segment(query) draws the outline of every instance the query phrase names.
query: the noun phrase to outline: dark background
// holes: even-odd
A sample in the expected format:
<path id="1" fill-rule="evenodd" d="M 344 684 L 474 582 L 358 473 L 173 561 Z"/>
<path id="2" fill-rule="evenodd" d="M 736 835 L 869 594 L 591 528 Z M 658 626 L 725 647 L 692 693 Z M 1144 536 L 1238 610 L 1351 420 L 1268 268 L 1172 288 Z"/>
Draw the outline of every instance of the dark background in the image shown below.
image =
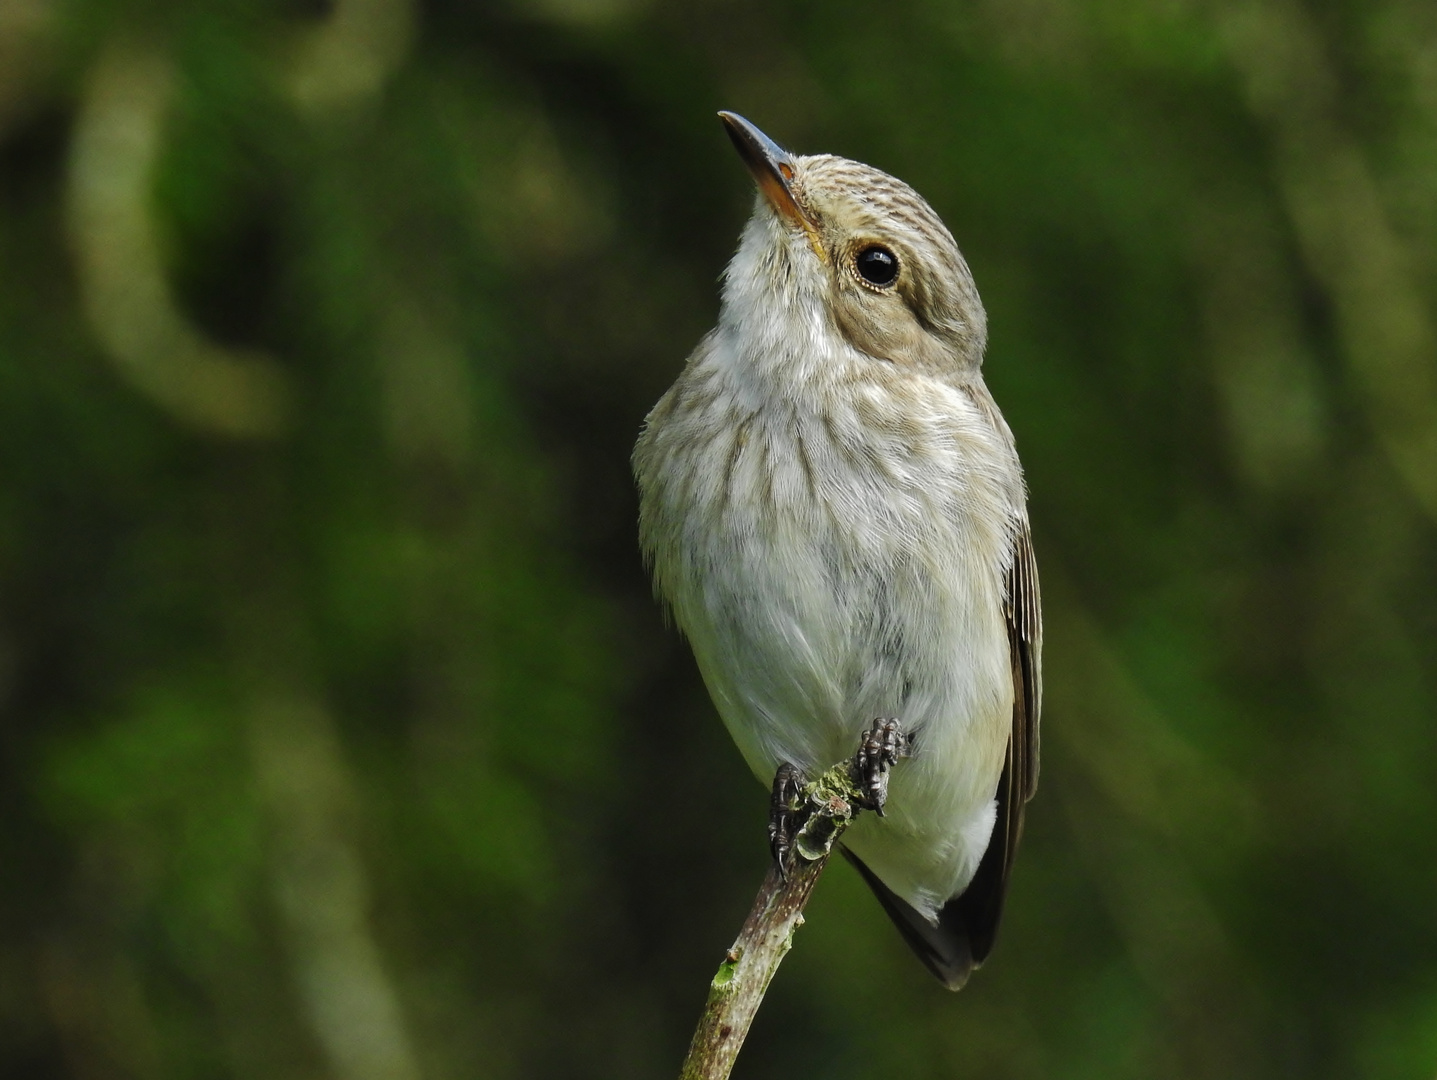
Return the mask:
<path id="1" fill-rule="evenodd" d="M 535 3 L 6 0 L 0 7 L 0 1074 L 21 1078 L 640 1078 L 673 1076 L 710 978 L 764 871 L 766 798 L 722 733 L 684 645 L 664 627 L 638 559 L 627 456 L 642 418 L 717 312 L 717 282 L 754 195 L 713 112 L 738 109 L 793 150 L 841 152 L 906 178 L 933 203 L 963 245 L 991 314 L 988 381 L 1015 430 L 1029 475 L 1047 625 L 1043 771 L 997 952 L 962 995 L 948 995 L 913 960 L 849 867 L 828 873 L 739 1063 L 740 1077 L 1434 1077 L 1437 1061 L 1437 7 L 1428 0 L 968 0 L 961 2 L 550 0 Z"/>

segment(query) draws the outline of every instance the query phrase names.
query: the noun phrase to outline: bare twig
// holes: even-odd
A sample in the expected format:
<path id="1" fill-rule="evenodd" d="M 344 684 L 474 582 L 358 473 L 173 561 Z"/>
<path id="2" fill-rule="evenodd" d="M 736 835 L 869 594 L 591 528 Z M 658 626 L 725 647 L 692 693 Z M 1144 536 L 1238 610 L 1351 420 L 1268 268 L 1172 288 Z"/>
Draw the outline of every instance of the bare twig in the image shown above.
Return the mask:
<path id="1" fill-rule="evenodd" d="M 864 797 L 852 778 L 852 761 L 838 764 L 802 789 L 800 809 L 808 812 L 783 873 L 776 865 L 770 866 L 745 923 L 713 979 L 705 1007 L 680 1074 L 680 1080 L 726 1080 L 774 974 L 792 944 L 793 935 L 803 922 L 802 912 L 830 856 L 834 843 L 858 813 Z"/>

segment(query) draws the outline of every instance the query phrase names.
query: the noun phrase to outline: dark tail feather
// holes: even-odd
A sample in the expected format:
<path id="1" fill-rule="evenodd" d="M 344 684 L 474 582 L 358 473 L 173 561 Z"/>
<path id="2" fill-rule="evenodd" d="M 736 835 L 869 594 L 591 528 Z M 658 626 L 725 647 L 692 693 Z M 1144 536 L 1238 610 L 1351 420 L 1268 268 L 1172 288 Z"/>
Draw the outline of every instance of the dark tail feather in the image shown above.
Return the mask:
<path id="1" fill-rule="evenodd" d="M 1001 905 L 1002 886 L 988 880 L 1002 874 L 1001 860 L 990 859 L 995 847 L 990 846 L 973 881 L 965 892 L 941 908 L 937 925 L 932 924 L 889 888 L 855 855 L 844 846 L 843 853 L 866 881 L 907 943 L 922 962 L 948 989 L 956 991 L 963 987 L 973 970 L 985 960 L 993 944 Z"/>
<path id="2" fill-rule="evenodd" d="M 962 988 L 972 971 L 980 961 L 974 957 L 971 939 L 955 899 L 941 911 L 938 925 L 931 924 L 904 900 L 891 891 L 858 857 L 844 846 L 843 853 L 864 878 L 907 943 L 922 962 L 946 987 L 955 991 Z"/>

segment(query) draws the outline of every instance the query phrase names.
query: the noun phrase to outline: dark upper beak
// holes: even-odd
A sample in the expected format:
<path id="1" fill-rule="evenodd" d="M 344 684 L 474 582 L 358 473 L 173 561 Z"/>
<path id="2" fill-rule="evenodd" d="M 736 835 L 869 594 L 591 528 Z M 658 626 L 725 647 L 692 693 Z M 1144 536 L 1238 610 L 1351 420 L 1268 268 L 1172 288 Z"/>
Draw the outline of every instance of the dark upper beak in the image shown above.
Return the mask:
<path id="1" fill-rule="evenodd" d="M 753 176 L 759 188 L 776 211 L 796 225 L 811 232 L 812 224 L 794 196 L 792 182 L 795 173 L 793 159 L 788 153 L 748 120 L 732 112 L 721 110 L 718 114 L 739 154 Z"/>

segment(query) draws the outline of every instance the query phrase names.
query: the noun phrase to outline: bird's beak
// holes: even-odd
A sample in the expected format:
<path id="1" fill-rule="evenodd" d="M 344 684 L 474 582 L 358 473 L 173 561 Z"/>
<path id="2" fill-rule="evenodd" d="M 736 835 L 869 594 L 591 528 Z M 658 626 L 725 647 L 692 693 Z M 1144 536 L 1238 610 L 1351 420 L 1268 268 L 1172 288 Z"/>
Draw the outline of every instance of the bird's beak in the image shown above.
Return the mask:
<path id="1" fill-rule="evenodd" d="M 780 215 L 812 236 L 815 226 L 795 198 L 792 186 L 795 171 L 792 157 L 781 147 L 745 118 L 729 111 L 720 111 L 718 114 L 740 156 L 753 176 L 759 188 L 771 205 Z"/>

